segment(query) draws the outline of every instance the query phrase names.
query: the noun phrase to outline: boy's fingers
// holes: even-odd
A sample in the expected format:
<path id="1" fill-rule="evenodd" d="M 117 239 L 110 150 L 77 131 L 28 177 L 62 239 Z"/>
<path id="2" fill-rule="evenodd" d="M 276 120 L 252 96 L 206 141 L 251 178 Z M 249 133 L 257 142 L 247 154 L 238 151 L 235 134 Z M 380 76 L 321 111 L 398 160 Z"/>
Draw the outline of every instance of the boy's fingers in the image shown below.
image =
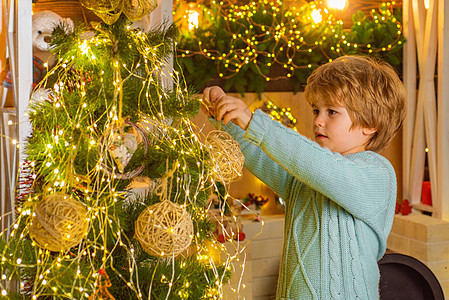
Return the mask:
<path id="1" fill-rule="evenodd" d="M 207 103 L 210 103 L 211 102 L 212 94 L 213 87 L 206 87 L 203 91 L 203 101 Z"/>
<path id="2" fill-rule="evenodd" d="M 230 112 L 235 110 L 238 107 L 232 102 L 221 101 L 217 103 L 216 108 L 217 116 L 217 120 L 222 120 L 224 115 Z"/>
<path id="3" fill-rule="evenodd" d="M 223 90 L 219 87 L 217 86 L 212 86 L 208 92 L 209 94 L 209 100 L 212 102 L 214 102 L 225 96 L 227 96 L 226 95 Z"/>
<path id="4" fill-rule="evenodd" d="M 203 91 L 203 97 L 199 100 L 201 101 L 204 108 L 203 111 L 208 115 L 213 117 L 215 115 L 215 111 L 216 111 L 214 103 L 217 99 L 217 95 L 221 94 L 220 93 L 220 92 L 224 94 L 225 95 L 223 91 L 220 88 L 216 87 L 206 87 Z"/>
<path id="5" fill-rule="evenodd" d="M 225 124 L 225 126 L 228 122 L 233 120 L 234 118 L 235 120 L 236 115 L 235 111 L 229 111 L 231 112 L 227 112 L 223 117 L 223 124 Z M 237 119 L 236 121 L 238 121 Z"/>
<path id="6" fill-rule="evenodd" d="M 216 108 L 215 112 L 216 118 L 219 121 L 221 121 L 225 113 L 227 112 L 226 108 L 220 107 L 222 108 Z"/>

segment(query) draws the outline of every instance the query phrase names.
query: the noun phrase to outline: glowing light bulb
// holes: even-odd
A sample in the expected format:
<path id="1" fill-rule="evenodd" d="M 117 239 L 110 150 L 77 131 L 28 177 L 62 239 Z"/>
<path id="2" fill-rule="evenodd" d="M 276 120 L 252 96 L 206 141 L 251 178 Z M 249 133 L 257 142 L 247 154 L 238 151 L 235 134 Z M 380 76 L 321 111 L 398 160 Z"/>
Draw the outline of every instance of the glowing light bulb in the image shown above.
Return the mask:
<path id="1" fill-rule="evenodd" d="M 87 42 L 85 39 L 82 44 L 79 47 L 81 51 L 83 54 L 87 54 L 89 49 L 88 44 L 87 46 Z"/>
<path id="2" fill-rule="evenodd" d="M 198 28 L 199 16 L 199 12 L 198 12 L 194 10 L 188 10 L 187 12 L 188 24 L 189 30 L 191 30 L 195 28 Z"/>
<path id="3" fill-rule="evenodd" d="M 328 5 L 328 8 L 333 9 L 342 9 L 344 8 L 346 4 L 346 0 L 329 0 L 327 1 Z"/>
<path id="4" fill-rule="evenodd" d="M 311 14 L 311 16 L 315 24 L 317 24 L 321 22 L 322 20 L 322 16 L 319 10 L 315 9 L 314 9 Z"/>

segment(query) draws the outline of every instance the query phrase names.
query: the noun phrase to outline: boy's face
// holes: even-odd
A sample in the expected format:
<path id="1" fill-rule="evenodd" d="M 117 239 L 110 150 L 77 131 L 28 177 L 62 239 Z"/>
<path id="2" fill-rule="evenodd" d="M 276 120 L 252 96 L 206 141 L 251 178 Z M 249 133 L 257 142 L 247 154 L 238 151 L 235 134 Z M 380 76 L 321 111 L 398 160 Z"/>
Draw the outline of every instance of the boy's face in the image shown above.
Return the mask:
<path id="1" fill-rule="evenodd" d="M 345 107 L 336 105 L 328 105 L 322 99 L 319 102 L 312 104 L 312 107 L 314 115 L 314 125 L 315 141 L 321 146 L 327 148 L 333 152 L 337 152 L 343 155 L 345 154 L 361 152 L 366 150 L 366 146 L 371 136 L 375 131 L 375 129 L 370 129 L 362 128 L 359 126 L 351 128 L 352 121 Z"/>

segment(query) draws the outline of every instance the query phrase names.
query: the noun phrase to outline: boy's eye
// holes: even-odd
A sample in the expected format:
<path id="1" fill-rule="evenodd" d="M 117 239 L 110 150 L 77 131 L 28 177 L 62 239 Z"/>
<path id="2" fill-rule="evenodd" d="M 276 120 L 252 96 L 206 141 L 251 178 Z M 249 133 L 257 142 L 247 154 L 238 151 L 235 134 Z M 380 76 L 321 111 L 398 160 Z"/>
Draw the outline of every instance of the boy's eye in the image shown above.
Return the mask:
<path id="1" fill-rule="evenodd" d="M 318 115 L 319 114 L 319 110 L 317 109 L 313 109 L 313 111 L 312 111 L 314 115 Z"/>
<path id="2" fill-rule="evenodd" d="M 329 115 L 333 115 L 337 113 L 335 110 L 329 109 L 328 112 Z"/>

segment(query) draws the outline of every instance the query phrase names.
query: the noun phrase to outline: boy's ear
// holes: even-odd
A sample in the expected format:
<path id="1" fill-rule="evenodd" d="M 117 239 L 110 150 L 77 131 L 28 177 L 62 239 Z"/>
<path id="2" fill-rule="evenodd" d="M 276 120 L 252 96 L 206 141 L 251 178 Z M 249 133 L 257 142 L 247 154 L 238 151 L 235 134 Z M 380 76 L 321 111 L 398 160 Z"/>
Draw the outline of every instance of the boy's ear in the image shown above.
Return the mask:
<path id="1" fill-rule="evenodd" d="M 376 131 L 377 133 L 377 129 L 375 128 L 364 128 L 363 127 L 362 132 L 364 135 L 369 135 L 367 136 L 373 135 Z"/>

